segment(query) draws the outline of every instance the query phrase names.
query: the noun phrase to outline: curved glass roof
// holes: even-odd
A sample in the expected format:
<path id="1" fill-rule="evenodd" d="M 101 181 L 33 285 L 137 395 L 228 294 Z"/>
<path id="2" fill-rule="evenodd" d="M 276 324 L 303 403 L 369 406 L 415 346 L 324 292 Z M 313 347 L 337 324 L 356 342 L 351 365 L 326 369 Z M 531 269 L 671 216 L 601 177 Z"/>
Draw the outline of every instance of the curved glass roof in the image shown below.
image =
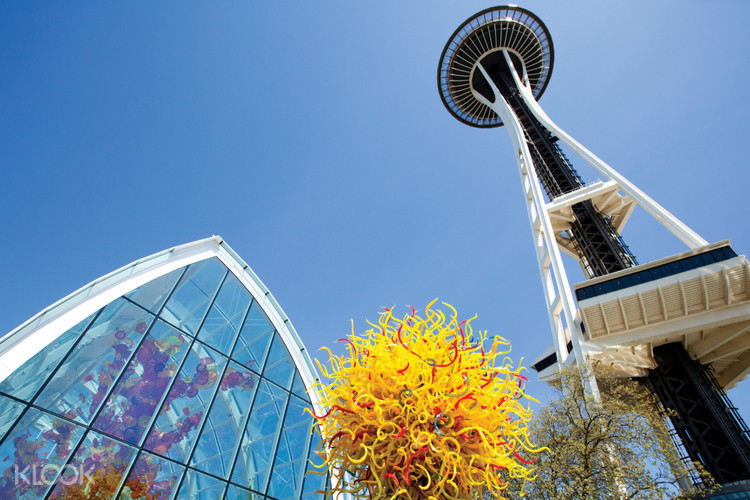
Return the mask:
<path id="1" fill-rule="evenodd" d="M 315 378 L 289 340 L 296 335 L 269 302 L 268 297 L 247 284 L 246 276 L 231 269 L 244 266 L 221 248 L 221 239 L 214 238 L 176 249 L 190 250 L 191 262 L 175 268 L 167 258 L 147 273 L 147 280 L 88 314 L 83 304 L 54 313 L 58 318 L 84 315 L 45 344 L 37 343 L 37 350 L 0 382 L 0 492 L 0 498 L 84 498 L 103 488 L 119 498 L 176 498 L 316 498 L 316 491 L 329 488 L 327 475 L 305 473 L 316 469 L 308 462 L 322 463 L 316 452 L 321 440 L 310 413 L 319 400 L 309 381 Z M 24 344 L 18 333 L 0 341 L 1 359 L 13 355 L 14 348 Z M 38 329 L 21 329 L 24 338 L 33 339 Z M 135 279 L 121 271 L 114 283 Z"/>

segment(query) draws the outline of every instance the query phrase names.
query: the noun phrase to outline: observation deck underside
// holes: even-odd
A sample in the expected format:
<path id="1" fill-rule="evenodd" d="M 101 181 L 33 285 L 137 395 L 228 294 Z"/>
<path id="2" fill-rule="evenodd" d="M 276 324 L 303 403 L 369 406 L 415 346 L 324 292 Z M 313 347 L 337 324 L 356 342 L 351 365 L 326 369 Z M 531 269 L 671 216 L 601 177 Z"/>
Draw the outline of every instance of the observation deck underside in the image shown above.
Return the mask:
<path id="1" fill-rule="evenodd" d="M 710 365 L 720 386 L 725 390 L 731 389 L 750 373 L 750 264 L 744 256 L 738 256 L 730 247 L 727 240 L 574 285 L 586 342 L 591 358 L 611 365 L 625 376 L 645 376 L 657 366 L 653 348 L 670 343 L 681 343 L 691 358 L 703 365 Z M 550 378 L 556 365 L 544 366 L 552 353 L 546 351 L 533 364 L 542 367 L 539 378 Z"/>
<path id="2" fill-rule="evenodd" d="M 496 127 L 502 125 L 502 121 L 495 112 L 476 98 L 472 86 L 478 63 L 488 55 L 506 48 L 521 65 L 520 69 L 531 86 L 535 98 L 539 99 L 547 86 L 554 62 L 554 51 L 551 38 L 545 25 L 532 13 L 520 7 L 505 6 L 487 9 L 466 20 L 453 34 L 441 54 L 437 75 L 438 85 L 443 103 L 452 115 L 463 123 L 480 128 Z"/>

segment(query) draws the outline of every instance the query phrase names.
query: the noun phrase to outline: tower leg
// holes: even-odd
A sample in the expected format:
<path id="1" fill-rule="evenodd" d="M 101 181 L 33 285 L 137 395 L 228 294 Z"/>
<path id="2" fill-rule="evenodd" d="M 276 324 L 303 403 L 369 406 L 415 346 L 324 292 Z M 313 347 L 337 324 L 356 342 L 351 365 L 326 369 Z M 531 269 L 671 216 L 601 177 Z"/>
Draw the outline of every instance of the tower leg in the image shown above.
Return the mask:
<path id="1" fill-rule="evenodd" d="M 673 343 L 653 348 L 658 366 L 649 373 L 648 380 L 664 406 L 668 409 L 672 423 L 691 459 L 702 464 L 718 483 L 724 484 L 750 478 L 750 444 L 747 427 L 727 401 L 725 396 L 708 369 L 696 361 L 692 360 L 681 344 Z"/>
<path id="2" fill-rule="evenodd" d="M 524 85 L 515 71 L 511 71 L 517 87 L 535 118 L 545 127 L 552 132 L 598 171 L 608 179 L 617 181 L 622 190 L 633 198 L 642 207 L 658 221 L 691 248 L 704 246 L 709 243 L 647 195 L 626 178 L 603 161 L 582 145 L 553 122 L 542 109 L 534 98 L 528 86 Z"/>
<path id="3" fill-rule="evenodd" d="M 476 97 L 492 108 L 503 120 L 511 136 L 521 177 L 531 227 L 535 242 L 540 273 L 544 288 L 550 322 L 553 329 L 558 362 L 562 366 L 568 356 L 568 340 L 580 370 L 582 381 L 587 393 L 596 400 L 600 400 L 600 395 L 590 362 L 582 347 L 583 335 L 580 327 L 581 323 L 548 212 L 545 205 L 541 186 L 532 155 L 521 122 L 492 80 L 483 65 L 479 63 L 478 68 L 485 76 L 494 94 L 494 103 L 477 92 Z"/>

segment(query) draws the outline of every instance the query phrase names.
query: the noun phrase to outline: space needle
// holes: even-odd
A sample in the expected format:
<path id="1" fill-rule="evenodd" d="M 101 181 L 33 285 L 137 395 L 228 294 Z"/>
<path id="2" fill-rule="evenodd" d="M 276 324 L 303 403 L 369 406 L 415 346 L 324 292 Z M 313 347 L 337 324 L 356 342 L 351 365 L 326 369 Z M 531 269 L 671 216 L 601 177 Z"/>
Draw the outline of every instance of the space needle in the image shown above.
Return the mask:
<path id="1" fill-rule="evenodd" d="M 723 392 L 737 384 L 750 370 L 750 262 L 731 248 L 728 240 L 709 243 L 553 122 L 537 102 L 548 86 L 554 64 L 554 49 L 549 30 L 536 15 L 515 5 L 485 9 L 463 22 L 451 36 L 440 57 L 437 74 L 438 89 L 445 108 L 460 122 L 477 128 L 505 127 L 512 141 L 554 341 L 533 363 L 541 380 L 553 380 L 560 367 L 576 363 L 581 369 L 587 391 L 599 398 L 591 363 L 606 363 L 623 376 L 639 378 L 645 382 L 669 411 L 671 423 L 690 459 L 701 463 L 717 482 L 725 485 L 750 478 L 750 445 L 748 429 Z M 684 252 L 640 265 L 619 234 L 638 205 L 687 246 Z M 593 167 L 607 180 L 586 185 L 560 147 L 560 142 Z M 571 285 L 561 259 L 563 253 L 578 261 L 587 280 Z"/>

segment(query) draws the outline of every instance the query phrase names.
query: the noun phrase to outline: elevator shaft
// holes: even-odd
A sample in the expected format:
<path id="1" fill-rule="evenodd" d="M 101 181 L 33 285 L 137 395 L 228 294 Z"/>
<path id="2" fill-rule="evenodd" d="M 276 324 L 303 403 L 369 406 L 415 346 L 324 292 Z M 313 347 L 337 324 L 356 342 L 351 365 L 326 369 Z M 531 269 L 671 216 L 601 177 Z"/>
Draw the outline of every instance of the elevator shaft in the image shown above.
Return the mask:
<path id="1" fill-rule="evenodd" d="M 496 86 L 521 122 L 537 174 L 550 200 L 583 187 L 584 183 L 558 145 L 552 134 L 541 125 L 528 109 L 503 61 L 499 60 L 488 70 Z M 588 278 L 605 275 L 637 265 L 637 261 L 608 218 L 599 213 L 589 199 L 571 206 L 575 220 L 571 223 L 570 236 L 576 248 L 584 270 Z"/>
<path id="2" fill-rule="evenodd" d="M 748 438 L 748 429 L 735 409 L 730 404 L 708 368 L 693 360 L 679 343 L 671 343 L 654 348 L 654 353 L 658 366 L 648 374 L 648 382 L 665 407 L 671 409 L 670 420 L 684 447 L 692 459 L 700 461 L 718 483 L 724 484 L 750 478 L 750 442 Z"/>

